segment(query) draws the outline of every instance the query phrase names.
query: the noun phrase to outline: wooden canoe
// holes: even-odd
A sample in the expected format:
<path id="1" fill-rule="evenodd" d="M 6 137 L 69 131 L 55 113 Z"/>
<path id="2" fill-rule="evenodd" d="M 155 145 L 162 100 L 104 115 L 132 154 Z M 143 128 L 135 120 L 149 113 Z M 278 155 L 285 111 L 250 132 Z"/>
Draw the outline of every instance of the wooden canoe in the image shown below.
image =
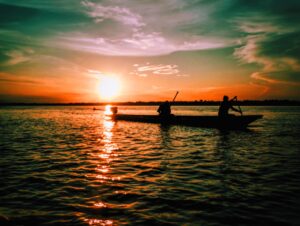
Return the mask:
<path id="1" fill-rule="evenodd" d="M 252 122 L 263 117 L 262 115 L 251 115 L 235 116 L 231 115 L 225 118 L 221 118 L 217 116 L 179 116 L 161 117 L 158 115 L 143 115 L 121 114 L 117 114 L 112 116 L 114 120 L 119 120 L 137 122 L 151 123 L 155 123 L 175 125 L 180 125 L 200 127 L 224 128 L 230 128 L 235 129 L 245 128 Z"/>

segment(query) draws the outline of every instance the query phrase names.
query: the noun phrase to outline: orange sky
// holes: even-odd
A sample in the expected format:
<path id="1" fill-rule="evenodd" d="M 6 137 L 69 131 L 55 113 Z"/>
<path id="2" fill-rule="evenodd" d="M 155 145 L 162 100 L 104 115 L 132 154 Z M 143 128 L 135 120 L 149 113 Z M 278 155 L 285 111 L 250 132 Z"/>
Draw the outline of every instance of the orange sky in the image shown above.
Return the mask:
<path id="1" fill-rule="evenodd" d="M 213 3 L 201 2 L 193 5 L 187 1 L 179 0 L 171 6 L 164 1 L 143 2 L 125 0 L 117 4 L 113 1 L 81 1 L 69 5 L 64 1 L 55 4 L 51 1 L 46 0 L 39 4 L 32 0 L 11 2 L 7 0 L 0 0 L 0 25 L 0 69 L 0 102 L 92 102 L 115 101 L 150 101 L 171 100 L 176 91 L 181 91 L 177 100 L 188 101 L 201 100 L 220 100 L 224 95 L 237 96 L 241 99 L 299 99 L 300 50 L 298 38 L 300 15 L 290 10 L 300 6 L 292 1 L 286 1 L 285 6 L 275 3 L 271 5 L 267 3 L 247 4 L 237 1 L 217 1 Z M 107 84 L 106 80 L 111 78 L 118 79 L 120 88 L 116 89 L 116 84 Z"/>

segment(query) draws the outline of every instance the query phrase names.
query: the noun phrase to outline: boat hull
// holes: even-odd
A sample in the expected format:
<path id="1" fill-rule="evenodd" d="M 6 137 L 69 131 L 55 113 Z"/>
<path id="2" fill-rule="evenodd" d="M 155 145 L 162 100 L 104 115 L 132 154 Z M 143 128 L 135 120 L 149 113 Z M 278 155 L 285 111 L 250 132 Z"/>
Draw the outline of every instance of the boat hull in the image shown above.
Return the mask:
<path id="1" fill-rule="evenodd" d="M 163 118 L 157 115 L 137 115 L 121 114 L 117 114 L 112 117 L 116 120 L 130 121 L 134 122 L 155 123 L 175 125 L 181 125 L 199 127 L 223 128 L 230 128 L 234 129 L 239 128 L 245 128 L 252 122 L 258 119 L 262 118 L 262 115 L 256 115 L 234 116 L 229 116 L 225 118 L 221 118 L 217 116 L 174 116 Z"/>

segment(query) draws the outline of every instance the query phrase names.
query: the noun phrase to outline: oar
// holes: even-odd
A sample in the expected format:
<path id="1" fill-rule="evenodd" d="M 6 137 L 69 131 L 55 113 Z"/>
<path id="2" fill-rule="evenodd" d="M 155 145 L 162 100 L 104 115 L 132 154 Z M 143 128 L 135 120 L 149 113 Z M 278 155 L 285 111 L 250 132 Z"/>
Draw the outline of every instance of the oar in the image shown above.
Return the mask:
<path id="1" fill-rule="evenodd" d="M 180 91 L 177 91 L 172 101 L 173 102 L 174 102 L 179 92 Z"/>
<path id="2" fill-rule="evenodd" d="M 238 102 L 237 96 L 236 96 L 232 99 L 235 100 L 237 103 L 237 105 L 240 111 L 241 117 L 243 115 L 240 105 Z"/>

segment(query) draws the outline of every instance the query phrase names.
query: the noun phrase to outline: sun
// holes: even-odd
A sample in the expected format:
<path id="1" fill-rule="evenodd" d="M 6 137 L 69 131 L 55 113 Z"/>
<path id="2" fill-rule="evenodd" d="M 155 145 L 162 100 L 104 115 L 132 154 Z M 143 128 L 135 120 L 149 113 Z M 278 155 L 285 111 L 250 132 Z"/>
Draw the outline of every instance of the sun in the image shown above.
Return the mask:
<path id="1" fill-rule="evenodd" d="M 102 77 L 100 80 L 98 91 L 100 98 L 104 100 L 111 100 L 118 96 L 120 93 L 121 88 L 121 84 L 120 80 L 116 77 L 110 76 L 104 76 L 106 77 Z"/>

